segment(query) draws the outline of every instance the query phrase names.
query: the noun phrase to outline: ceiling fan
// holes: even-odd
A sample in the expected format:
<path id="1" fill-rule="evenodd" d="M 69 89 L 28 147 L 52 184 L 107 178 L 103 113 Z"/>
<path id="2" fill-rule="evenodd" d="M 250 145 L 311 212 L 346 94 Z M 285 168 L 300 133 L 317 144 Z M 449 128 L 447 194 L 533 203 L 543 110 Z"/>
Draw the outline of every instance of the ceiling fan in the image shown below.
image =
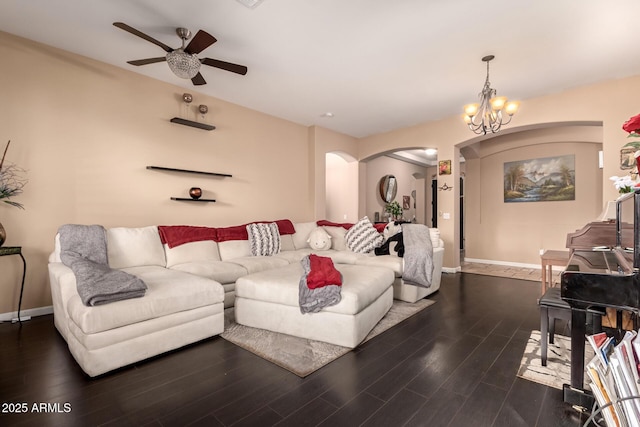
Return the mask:
<path id="1" fill-rule="evenodd" d="M 127 61 L 131 65 L 139 66 L 166 61 L 174 74 L 181 78 L 190 79 L 194 85 L 203 85 L 207 83 L 199 71 L 201 64 L 203 64 L 235 73 L 243 75 L 247 74 L 247 67 L 242 65 L 235 64 L 211 58 L 198 58 L 198 54 L 217 41 L 215 37 L 200 29 L 190 42 L 185 46 L 187 40 L 191 39 L 191 33 L 188 29 L 180 27 L 175 30 L 182 41 L 182 46 L 178 48 L 174 49 L 146 34 L 128 25 L 121 22 L 114 22 L 113 25 L 121 29 L 137 36 L 158 46 L 167 52 L 166 56 L 146 59 Z"/>

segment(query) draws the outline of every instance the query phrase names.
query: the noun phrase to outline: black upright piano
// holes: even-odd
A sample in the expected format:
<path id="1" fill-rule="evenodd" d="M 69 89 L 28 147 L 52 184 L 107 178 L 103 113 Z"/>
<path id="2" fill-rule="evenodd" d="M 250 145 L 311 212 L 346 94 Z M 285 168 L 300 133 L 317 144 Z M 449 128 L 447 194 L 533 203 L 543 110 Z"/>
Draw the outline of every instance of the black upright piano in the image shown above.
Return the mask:
<path id="1" fill-rule="evenodd" d="M 636 220 L 640 214 L 640 188 L 633 193 L 622 196 L 616 200 L 616 219 L 605 224 L 597 225 L 598 237 L 595 241 L 583 240 L 579 249 L 573 250 L 568 265 L 561 275 L 561 296 L 570 306 L 572 311 L 571 332 L 571 384 L 564 386 L 564 402 L 583 407 L 589 407 L 593 401 L 592 396 L 583 390 L 586 323 L 586 311 L 590 306 L 606 307 L 638 313 L 640 308 L 640 278 L 639 274 L 640 240 L 639 226 L 640 222 Z M 574 237 L 579 235 L 581 239 L 587 234 L 582 229 L 567 238 L 568 243 Z M 593 247 L 587 248 L 591 242 Z M 604 231 L 608 227 L 609 232 Z"/>

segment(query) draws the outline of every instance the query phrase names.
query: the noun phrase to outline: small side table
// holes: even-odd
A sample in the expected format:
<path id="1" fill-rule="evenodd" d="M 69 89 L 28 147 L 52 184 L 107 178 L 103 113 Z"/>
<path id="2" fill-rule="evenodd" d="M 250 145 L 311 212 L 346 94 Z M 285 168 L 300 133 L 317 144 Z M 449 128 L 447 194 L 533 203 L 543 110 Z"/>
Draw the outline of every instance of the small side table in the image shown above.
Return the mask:
<path id="1" fill-rule="evenodd" d="M 23 265 L 23 272 L 21 286 L 19 302 L 18 311 L 17 321 L 21 323 L 22 322 L 20 314 L 25 280 L 26 270 L 26 260 L 22 254 L 21 247 L 17 246 L 18 247 L 12 246 L 14 247 L 8 246 L 4 247 L 0 246 L 0 256 L 18 255 L 21 257 Z"/>
<path id="2" fill-rule="evenodd" d="M 570 251 L 546 250 L 541 256 L 542 275 L 541 282 L 541 295 L 544 295 L 548 287 L 551 287 L 553 279 L 553 275 L 552 266 L 558 266 L 567 267 L 570 257 Z"/>

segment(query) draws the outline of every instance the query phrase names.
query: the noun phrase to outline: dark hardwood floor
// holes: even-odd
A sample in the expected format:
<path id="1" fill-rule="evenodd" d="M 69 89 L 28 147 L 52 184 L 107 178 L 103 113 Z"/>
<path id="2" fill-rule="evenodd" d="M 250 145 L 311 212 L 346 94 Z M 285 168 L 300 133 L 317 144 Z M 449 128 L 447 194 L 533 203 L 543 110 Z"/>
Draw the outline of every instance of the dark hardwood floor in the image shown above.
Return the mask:
<path id="1" fill-rule="evenodd" d="M 580 416 L 562 401 L 562 391 L 517 378 L 516 373 L 530 330 L 539 329 L 539 314 L 536 302 L 540 285 L 536 282 L 463 273 L 443 275 L 441 290 L 431 297 L 437 303 L 307 377 L 302 379 L 218 337 L 179 350 L 94 379 L 86 377 L 72 358 L 64 341 L 54 328 L 52 316 L 42 316 L 20 324 L 0 323 L 0 402 L 3 410 L 16 410 L 15 404 L 27 403 L 27 414 L 0 414 L 0 425 L 41 426 L 272 426 L 580 426 Z M 34 402 L 43 412 L 33 411 Z"/>

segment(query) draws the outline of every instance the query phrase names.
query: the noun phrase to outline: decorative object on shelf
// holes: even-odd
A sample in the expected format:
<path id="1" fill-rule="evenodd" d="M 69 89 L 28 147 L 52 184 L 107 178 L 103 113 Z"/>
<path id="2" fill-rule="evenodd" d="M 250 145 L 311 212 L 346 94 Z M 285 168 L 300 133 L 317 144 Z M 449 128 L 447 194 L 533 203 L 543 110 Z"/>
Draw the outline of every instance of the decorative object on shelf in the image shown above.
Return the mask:
<path id="1" fill-rule="evenodd" d="M 160 47 L 167 53 L 164 57 L 149 58 L 139 60 L 127 61 L 130 65 L 139 66 L 166 61 L 174 74 L 180 78 L 186 79 L 190 79 L 194 85 L 203 85 L 207 83 L 199 71 L 202 64 L 243 75 L 247 74 L 247 68 L 248 67 L 210 58 L 199 59 L 197 55 L 217 41 L 213 36 L 202 30 L 199 30 L 187 46 L 186 41 L 191 38 L 191 33 L 188 29 L 180 27 L 176 29 L 176 33 L 182 42 L 181 47 L 175 49 L 132 27 L 121 22 L 113 22 L 114 26 L 135 35 Z"/>
<path id="2" fill-rule="evenodd" d="M 191 198 L 196 200 L 200 198 L 202 196 L 202 192 L 201 188 L 197 187 L 191 187 L 189 191 L 189 196 L 190 194 Z"/>
<path id="3" fill-rule="evenodd" d="M 443 185 L 438 187 L 438 190 L 441 191 L 449 191 L 453 189 L 453 187 L 452 186 L 448 186 L 445 182 Z"/>
<path id="4" fill-rule="evenodd" d="M 385 211 L 389 213 L 391 216 L 393 220 L 399 220 L 402 218 L 403 210 L 399 203 L 400 202 L 394 201 L 389 203 L 385 206 Z"/>
<path id="5" fill-rule="evenodd" d="M 192 94 L 188 93 L 183 93 L 182 98 L 183 102 L 182 104 L 183 110 L 180 114 L 184 117 L 189 117 L 190 105 L 193 100 L 193 98 Z"/>
<path id="6" fill-rule="evenodd" d="M 232 175 L 228 174 L 219 173 L 202 171 L 190 170 L 174 168 L 165 167 L 157 166 L 147 166 L 146 168 L 150 170 L 157 170 L 174 172 L 185 173 L 199 174 L 206 175 L 222 177 L 232 177 Z"/>
<path id="7" fill-rule="evenodd" d="M 494 54 L 482 57 L 482 61 L 487 63 L 487 73 L 485 83 L 482 90 L 479 94 L 480 102 L 464 106 L 464 119 L 470 130 L 477 134 L 497 133 L 502 126 L 509 123 L 519 107 L 519 103 L 514 101 L 508 102 L 506 97 L 497 97 L 497 91 L 490 87 L 489 76 L 489 62 L 495 58 Z M 505 113 L 509 117 L 505 120 Z"/>
<path id="8" fill-rule="evenodd" d="M 204 119 L 206 114 L 207 114 L 208 110 L 208 109 L 207 105 L 201 104 L 200 104 L 198 108 L 199 113 L 200 112 L 202 119 Z"/>
<path id="9" fill-rule="evenodd" d="M 379 193 L 381 198 L 384 202 L 389 203 L 394 199 L 397 193 L 397 181 L 394 175 L 385 175 L 380 179 L 379 184 Z"/>
<path id="10" fill-rule="evenodd" d="M 439 175 L 450 175 L 451 173 L 451 160 L 442 160 L 438 162 L 439 168 Z"/>

